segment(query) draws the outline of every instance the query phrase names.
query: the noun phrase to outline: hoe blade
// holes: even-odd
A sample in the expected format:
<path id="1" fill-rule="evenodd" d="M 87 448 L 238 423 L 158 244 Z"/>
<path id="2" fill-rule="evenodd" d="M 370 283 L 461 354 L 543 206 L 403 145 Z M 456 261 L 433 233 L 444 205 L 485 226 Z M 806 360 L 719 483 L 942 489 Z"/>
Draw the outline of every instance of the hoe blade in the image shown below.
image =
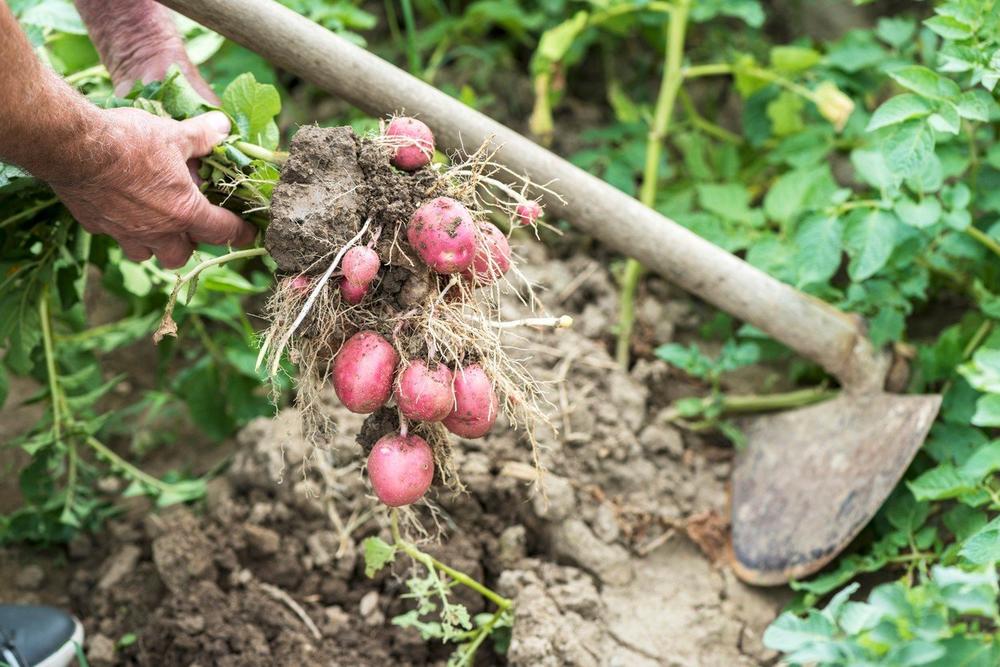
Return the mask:
<path id="1" fill-rule="evenodd" d="M 884 394 L 841 396 L 821 404 L 748 420 L 742 424 L 750 444 L 738 455 L 732 481 L 732 542 L 735 572 L 742 580 L 755 585 L 776 585 L 815 573 L 832 560 L 869 522 L 901 478 L 926 437 L 940 406 L 940 395 L 900 395 Z"/>

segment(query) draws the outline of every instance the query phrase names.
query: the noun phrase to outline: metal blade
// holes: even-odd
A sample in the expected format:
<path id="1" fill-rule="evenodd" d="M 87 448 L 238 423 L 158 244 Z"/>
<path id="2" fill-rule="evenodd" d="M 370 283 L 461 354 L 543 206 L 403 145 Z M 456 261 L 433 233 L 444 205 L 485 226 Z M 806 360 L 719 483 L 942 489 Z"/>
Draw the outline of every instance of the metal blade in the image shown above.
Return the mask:
<path id="1" fill-rule="evenodd" d="M 732 482 L 732 540 L 735 573 L 746 582 L 759 585 L 775 585 L 812 574 L 830 562 L 869 522 L 901 478 L 926 437 L 941 404 L 940 395 L 843 395 L 821 404 L 745 421 L 742 425 L 750 443 L 738 456 Z"/>

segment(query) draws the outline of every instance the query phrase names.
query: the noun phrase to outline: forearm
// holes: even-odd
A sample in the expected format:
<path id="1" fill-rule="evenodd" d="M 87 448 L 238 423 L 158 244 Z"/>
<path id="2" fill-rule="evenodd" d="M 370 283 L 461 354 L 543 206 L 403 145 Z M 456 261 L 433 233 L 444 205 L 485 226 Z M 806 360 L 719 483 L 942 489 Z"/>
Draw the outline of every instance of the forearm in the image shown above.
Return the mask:
<path id="1" fill-rule="evenodd" d="M 5 2 L 0 2 L 0 62 L 5 63 L 0 72 L 0 159 L 16 164 L 38 177 L 51 182 L 69 178 L 84 153 L 99 149 L 99 142 L 88 142 L 83 138 L 100 136 L 103 120 L 98 109 L 61 80 L 54 72 L 39 61 Z"/>
<path id="2" fill-rule="evenodd" d="M 131 85 L 134 81 L 142 80 L 147 73 L 145 65 L 154 60 L 164 61 L 171 60 L 180 66 L 183 71 L 189 68 L 184 46 L 167 9 L 153 0 L 132 0 L 113 2 L 106 0 L 75 0 L 76 7 L 87 26 L 90 37 L 99 53 L 115 84 Z M 151 75 L 158 79 L 164 73 L 156 71 Z"/>

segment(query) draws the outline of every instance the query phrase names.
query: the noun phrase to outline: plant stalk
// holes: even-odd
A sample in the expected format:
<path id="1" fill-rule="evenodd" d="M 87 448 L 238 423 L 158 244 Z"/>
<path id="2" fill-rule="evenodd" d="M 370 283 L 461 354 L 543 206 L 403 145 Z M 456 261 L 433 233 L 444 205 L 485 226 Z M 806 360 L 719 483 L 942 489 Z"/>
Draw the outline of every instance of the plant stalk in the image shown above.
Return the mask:
<path id="1" fill-rule="evenodd" d="M 447 575 L 455 581 L 475 591 L 495 604 L 502 610 L 506 610 L 513 606 L 513 601 L 503 597 L 467 575 L 448 566 L 422 551 L 415 545 L 404 539 L 401 535 L 398 524 L 398 510 L 393 509 L 390 515 L 392 536 L 395 544 L 413 559 L 432 569 L 436 569 Z"/>
<path id="2" fill-rule="evenodd" d="M 679 0 L 669 14 L 665 62 L 652 125 L 647 140 L 643 178 L 640 193 L 640 201 L 648 207 L 654 207 L 663 142 L 668 134 L 678 92 L 684 80 L 682 67 L 689 6 L 689 0 Z M 623 277 L 616 354 L 617 361 L 625 368 L 629 363 L 631 338 L 635 321 L 635 295 L 644 269 L 638 261 L 630 258 L 626 263 Z"/>

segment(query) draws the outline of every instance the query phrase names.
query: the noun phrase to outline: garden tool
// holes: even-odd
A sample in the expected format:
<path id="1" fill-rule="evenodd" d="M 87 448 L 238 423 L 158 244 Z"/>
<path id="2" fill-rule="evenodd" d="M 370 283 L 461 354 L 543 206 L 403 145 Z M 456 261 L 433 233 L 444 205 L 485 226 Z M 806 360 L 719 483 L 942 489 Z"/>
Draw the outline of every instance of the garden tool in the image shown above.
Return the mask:
<path id="1" fill-rule="evenodd" d="M 490 118 L 272 0 L 160 0 L 165 5 L 248 48 L 282 68 L 378 117 L 401 111 L 420 118 L 432 128 L 439 146 L 451 149 L 477 147 L 488 140 L 500 147 L 493 160 L 537 183 L 550 183 L 563 199 L 541 193 L 548 211 L 690 292 L 763 331 L 806 358 L 815 361 L 839 381 L 842 390 L 837 398 L 812 406 L 756 418 L 744 424 L 749 443 L 737 454 L 732 481 L 731 515 L 734 570 L 744 581 L 772 586 L 816 572 L 833 559 L 865 527 L 903 475 L 934 421 L 941 399 L 938 395 L 893 395 L 884 389 L 890 358 L 871 344 L 863 321 L 775 279 Z"/>

